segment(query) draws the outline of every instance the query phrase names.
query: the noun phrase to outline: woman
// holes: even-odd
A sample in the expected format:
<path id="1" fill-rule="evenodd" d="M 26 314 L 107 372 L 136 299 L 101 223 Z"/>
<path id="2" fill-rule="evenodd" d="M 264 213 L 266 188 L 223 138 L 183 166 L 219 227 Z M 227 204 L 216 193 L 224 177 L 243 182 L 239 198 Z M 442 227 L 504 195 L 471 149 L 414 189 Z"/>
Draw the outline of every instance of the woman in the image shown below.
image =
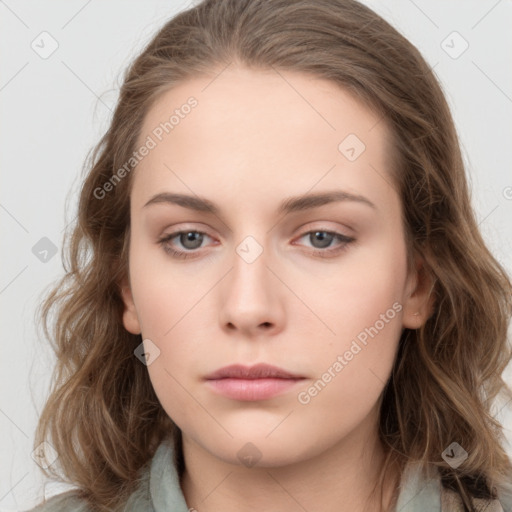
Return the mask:
<path id="1" fill-rule="evenodd" d="M 512 510 L 512 465 L 503 448 L 501 426 L 489 410 L 499 392 L 511 394 L 500 376 L 512 356 L 505 336 L 512 311 L 510 278 L 485 246 L 473 214 L 454 123 L 438 82 L 417 49 L 377 14 L 353 0 L 206 0 L 168 21 L 128 70 L 110 128 L 97 147 L 80 196 L 78 221 L 70 240 L 68 273 L 43 305 L 45 328 L 54 307 L 58 313 L 53 334 L 58 359 L 55 384 L 39 422 L 35 447 L 47 440 L 59 456 L 48 472 L 76 485 L 80 489 L 55 497 L 33 510 L 224 510 L 348 510 L 352 511 L 477 510 Z"/>

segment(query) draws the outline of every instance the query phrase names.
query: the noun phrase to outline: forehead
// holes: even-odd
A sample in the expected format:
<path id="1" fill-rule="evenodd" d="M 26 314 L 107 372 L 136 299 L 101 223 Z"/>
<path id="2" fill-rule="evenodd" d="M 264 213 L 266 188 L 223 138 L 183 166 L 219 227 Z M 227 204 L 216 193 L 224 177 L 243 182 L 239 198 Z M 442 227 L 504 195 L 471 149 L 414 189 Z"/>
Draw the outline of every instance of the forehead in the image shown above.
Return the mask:
<path id="1" fill-rule="evenodd" d="M 137 165 L 132 192 L 132 201 L 139 203 L 153 193 L 174 188 L 209 196 L 218 188 L 234 193 L 243 192 L 243 184 L 250 188 L 259 187 L 261 192 L 273 188 L 303 194 L 319 183 L 323 186 L 343 184 L 354 190 L 364 188 L 368 191 L 390 184 L 390 178 L 386 179 L 390 150 L 390 134 L 385 121 L 380 114 L 369 109 L 336 84 L 301 73 L 277 70 L 258 70 L 229 66 L 207 76 L 194 78 L 181 83 L 161 95 L 146 115 L 138 141 L 139 146 L 150 138 L 155 145 Z"/>

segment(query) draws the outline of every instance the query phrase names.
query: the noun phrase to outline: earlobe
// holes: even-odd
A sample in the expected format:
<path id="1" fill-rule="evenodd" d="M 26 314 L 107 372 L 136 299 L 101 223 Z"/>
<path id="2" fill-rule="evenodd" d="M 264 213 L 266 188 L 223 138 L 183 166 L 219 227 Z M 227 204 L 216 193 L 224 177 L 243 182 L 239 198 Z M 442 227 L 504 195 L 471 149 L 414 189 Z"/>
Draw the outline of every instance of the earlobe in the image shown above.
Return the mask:
<path id="1" fill-rule="evenodd" d="M 126 330 L 131 333 L 136 335 L 141 334 L 141 329 L 140 324 L 133 299 L 130 285 L 126 277 L 120 285 L 121 294 L 124 304 L 123 320 L 123 324 Z"/>
<path id="2" fill-rule="evenodd" d="M 415 329 L 420 328 L 428 319 L 432 315 L 434 308 L 434 297 L 432 293 L 434 287 L 435 281 L 427 271 L 422 259 L 416 258 L 415 270 L 409 278 L 408 283 L 408 289 L 404 303 L 402 322 L 404 328 Z"/>

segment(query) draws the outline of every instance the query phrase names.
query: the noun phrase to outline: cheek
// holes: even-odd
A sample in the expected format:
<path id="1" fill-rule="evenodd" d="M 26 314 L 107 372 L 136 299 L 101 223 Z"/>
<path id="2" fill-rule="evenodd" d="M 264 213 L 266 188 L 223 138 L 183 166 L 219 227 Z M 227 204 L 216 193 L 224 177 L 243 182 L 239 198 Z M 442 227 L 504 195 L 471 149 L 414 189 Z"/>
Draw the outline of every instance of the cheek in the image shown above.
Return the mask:
<path id="1" fill-rule="evenodd" d="M 180 321 L 199 302 L 206 286 L 199 286 L 193 273 L 184 266 L 171 263 L 163 248 L 159 247 L 156 243 L 152 243 L 139 234 L 139 242 L 135 242 L 130 249 L 130 279 L 136 307 L 142 326 L 142 333 L 144 337 L 156 340 L 161 340 L 171 336 Z M 132 240 L 138 239 L 136 233 Z"/>
<path id="2" fill-rule="evenodd" d="M 218 279 L 209 280 L 207 276 L 198 280 L 197 272 L 188 267 L 168 263 L 165 254 L 156 256 L 154 252 L 135 246 L 132 250 L 130 263 L 132 289 L 141 326 L 143 339 L 149 339 L 155 345 L 158 356 L 147 369 L 157 394 L 180 389 L 179 382 L 191 379 L 190 372 L 204 367 L 205 352 L 212 341 L 210 336 L 215 320 L 215 311 L 211 302 L 206 295 Z"/>
<path id="3" fill-rule="evenodd" d="M 336 288 L 324 302 L 320 314 L 335 334 L 324 329 L 325 334 L 317 337 L 314 345 L 302 346 L 302 352 L 308 353 L 310 364 L 316 376 L 300 392 L 297 398 L 303 428 L 312 432 L 316 429 L 315 422 L 321 416 L 325 425 L 336 425 L 331 436 L 350 432 L 366 418 L 377 402 L 391 373 L 402 329 L 399 285 L 401 275 L 394 274 L 390 261 L 384 258 L 380 259 L 373 268 L 357 274 L 348 273 L 331 285 Z M 323 442 L 330 440 L 327 434 Z M 361 259 L 362 271 L 365 261 Z"/>
<path id="4" fill-rule="evenodd" d="M 360 248 L 340 263 L 339 270 L 332 272 L 322 289 L 322 297 L 318 297 L 322 313 L 327 324 L 329 318 L 330 325 L 339 340 L 346 340 L 354 337 L 366 328 L 373 326 L 384 315 L 393 322 L 386 322 L 386 327 L 391 323 L 399 324 L 401 305 L 406 274 L 406 260 L 405 245 L 398 236 L 395 242 L 379 241 Z"/>
<path id="5" fill-rule="evenodd" d="M 320 382 L 318 387 L 322 389 L 324 381 L 329 383 L 322 392 L 323 397 L 320 401 L 343 403 L 348 407 L 365 407 L 377 399 L 391 371 L 402 329 L 403 289 L 406 276 L 406 265 L 405 246 L 398 237 L 396 243 L 381 243 L 358 251 L 354 258 L 346 258 L 338 273 L 334 271 L 318 298 L 316 311 L 329 329 L 323 329 L 324 334 L 318 338 L 313 351 L 308 347 Z"/>
<path id="6" fill-rule="evenodd" d="M 198 369 L 204 367 L 204 337 L 200 333 L 208 332 L 198 324 L 197 320 L 204 312 L 205 304 L 198 302 L 203 292 L 197 296 L 200 290 L 191 290 L 163 282 L 163 279 L 154 280 L 148 275 L 148 279 L 140 282 L 138 288 L 139 312 L 142 322 L 142 331 L 143 339 L 150 339 L 153 348 L 158 354 L 147 368 L 152 386 L 163 408 L 172 420 L 183 430 L 190 418 L 199 417 L 205 412 L 196 407 L 196 403 L 190 396 L 193 391 L 192 380 L 199 373 Z"/>

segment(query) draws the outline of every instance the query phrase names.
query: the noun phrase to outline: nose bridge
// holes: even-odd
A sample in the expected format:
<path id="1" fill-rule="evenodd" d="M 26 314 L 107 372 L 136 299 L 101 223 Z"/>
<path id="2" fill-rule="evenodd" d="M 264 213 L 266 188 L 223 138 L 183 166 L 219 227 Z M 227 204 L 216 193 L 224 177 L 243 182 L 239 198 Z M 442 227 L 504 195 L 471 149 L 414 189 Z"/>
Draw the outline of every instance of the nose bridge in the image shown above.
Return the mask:
<path id="1" fill-rule="evenodd" d="M 232 269 L 223 288 L 220 306 L 222 324 L 249 332 L 262 324 L 266 326 L 278 323 L 279 303 L 274 275 L 267 267 L 272 259 L 270 250 L 265 242 L 265 232 L 258 232 L 258 234 L 246 235 L 234 248 L 232 263 Z"/>
<path id="2" fill-rule="evenodd" d="M 266 242 L 262 234 L 255 235 L 248 235 L 244 237 L 242 241 L 236 246 L 235 251 L 241 260 L 247 264 L 251 265 L 255 262 L 260 259 L 264 259 L 266 258 L 261 258 L 262 254 L 266 252 L 264 246 Z"/>
<path id="3" fill-rule="evenodd" d="M 246 235 L 239 244 L 235 246 L 235 254 L 233 260 L 233 273 L 232 277 L 233 283 L 237 288 L 237 292 L 248 292 L 249 295 L 253 295 L 258 292 L 262 292 L 266 287 L 269 272 L 266 265 L 269 259 L 269 250 L 262 234 L 258 235 Z"/>

